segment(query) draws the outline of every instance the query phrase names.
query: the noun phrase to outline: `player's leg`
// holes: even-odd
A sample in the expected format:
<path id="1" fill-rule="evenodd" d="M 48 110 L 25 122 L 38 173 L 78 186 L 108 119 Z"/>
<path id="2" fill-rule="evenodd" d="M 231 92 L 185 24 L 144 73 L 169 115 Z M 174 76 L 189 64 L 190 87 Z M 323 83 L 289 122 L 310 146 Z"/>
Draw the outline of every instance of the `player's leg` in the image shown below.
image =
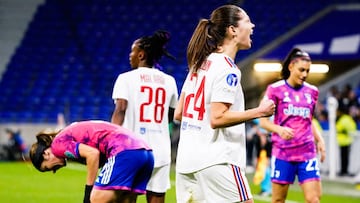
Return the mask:
<path id="1" fill-rule="evenodd" d="M 135 203 L 137 198 L 138 193 L 129 192 L 131 191 L 113 190 L 95 190 L 97 189 L 93 190 L 91 197 L 91 203 Z"/>
<path id="2" fill-rule="evenodd" d="M 150 191 L 147 191 L 146 196 L 147 203 L 164 203 L 165 201 L 165 193 L 158 193 Z"/>
<path id="3" fill-rule="evenodd" d="M 145 194 L 147 184 L 153 170 L 154 160 L 152 152 L 144 150 L 127 150 L 109 158 L 101 170 L 98 176 L 91 194 L 91 202 L 107 202 L 111 203 L 120 202 L 132 202 L 136 201 L 137 194 Z"/>
<path id="4" fill-rule="evenodd" d="M 201 189 L 197 179 L 195 178 L 194 173 L 184 174 L 180 173 L 176 173 L 176 202 L 179 203 L 190 203 L 194 202 L 199 203 L 205 203 L 204 195 Z"/>
<path id="5" fill-rule="evenodd" d="M 113 202 L 110 203 L 136 203 L 137 198 L 138 194 L 136 193 L 131 192 L 127 191 L 117 191 L 119 190 L 115 191 L 115 195 L 117 199 Z"/>
<path id="6" fill-rule="evenodd" d="M 304 193 L 305 202 L 310 203 L 319 203 L 320 201 L 322 191 L 321 186 L 321 182 L 319 181 L 315 181 L 315 180 L 313 181 L 306 182 L 302 184 L 301 183 L 301 187 Z"/>
<path id="7" fill-rule="evenodd" d="M 272 203 L 285 203 L 285 202 L 287 195 L 289 187 L 289 184 L 284 184 L 274 183 L 273 181 L 272 186 Z"/>
<path id="8" fill-rule="evenodd" d="M 114 202 L 116 199 L 115 192 L 112 190 L 103 190 L 93 189 L 91 195 L 91 203 L 100 203 L 109 202 L 107 203 Z"/>
<path id="9" fill-rule="evenodd" d="M 210 166 L 200 171 L 195 174 L 195 178 L 198 179 L 198 182 L 205 196 L 206 203 L 231 202 L 243 202 L 252 203 L 253 199 L 249 185 L 244 171 L 240 169 L 240 167 L 229 164 L 220 164 L 218 165 Z"/>
<path id="10" fill-rule="evenodd" d="M 314 158 L 307 161 L 300 163 L 298 169 L 298 176 L 299 182 L 304 193 L 305 201 L 308 203 L 319 203 L 321 198 L 322 190 L 320 178 L 320 170 L 318 166 L 318 162 L 317 158 Z"/>
<path id="11" fill-rule="evenodd" d="M 291 184 L 293 184 L 296 174 L 296 164 L 294 163 L 283 160 L 278 159 L 272 155 L 271 160 L 271 170 L 272 192 L 272 202 L 275 203 L 284 203 L 286 199 L 290 183 Z"/>
<path id="12" fill-rule="evenodd" d="M 170 188 L 170 164 L 154 168 L 152 175 L 148 183 L 146 188 L 147 192 L 146 196 L 147 200 L 148 203 L 164 203 L 165 201 L 165 195 L 166 191 Z"/>

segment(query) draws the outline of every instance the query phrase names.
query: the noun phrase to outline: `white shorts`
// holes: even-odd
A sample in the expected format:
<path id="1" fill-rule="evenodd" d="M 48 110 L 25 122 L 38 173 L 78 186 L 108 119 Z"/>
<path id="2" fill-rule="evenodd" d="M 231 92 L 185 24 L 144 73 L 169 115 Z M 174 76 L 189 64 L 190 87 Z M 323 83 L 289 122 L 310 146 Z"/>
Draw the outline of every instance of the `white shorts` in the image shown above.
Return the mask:
<path id="1" fill-rule="evenodd" d="M 201 203 L 208 203 L 231 202 L 243 202 L 253 198 L 250 189 L 247 179 L 244 172 L 239 167 L 229 164 L 224 164 L 220 165 L 215 165 L 193 173 L 186 174 L 176 173 L 176 193 L 177 203 L 188 203 L 192 202 Z"/>
<path id="2" fill-rule="evenodd" d="M 154 168 L 150 179 L 147 185 L 147 186 L 146 190 L 158 193 L 165 193 L 170 187 L 170 164 L 168 164 L 163 166 L 157 167 Z"/>

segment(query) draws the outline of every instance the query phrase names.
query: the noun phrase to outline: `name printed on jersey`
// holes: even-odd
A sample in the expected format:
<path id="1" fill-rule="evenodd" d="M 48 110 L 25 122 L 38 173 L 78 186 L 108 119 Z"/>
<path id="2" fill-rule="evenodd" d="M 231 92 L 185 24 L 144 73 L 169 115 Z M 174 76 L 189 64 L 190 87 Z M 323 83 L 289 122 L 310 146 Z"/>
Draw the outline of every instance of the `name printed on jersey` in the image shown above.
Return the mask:
<path id="1" fill-rule="evenodd" d="M 159 75 L 155 75 L 141 74 L 140 77 L 141 82 L 146 83 L 152 83 L 165 84 L 165 78 L 164 80 L 163 76 Z"/>

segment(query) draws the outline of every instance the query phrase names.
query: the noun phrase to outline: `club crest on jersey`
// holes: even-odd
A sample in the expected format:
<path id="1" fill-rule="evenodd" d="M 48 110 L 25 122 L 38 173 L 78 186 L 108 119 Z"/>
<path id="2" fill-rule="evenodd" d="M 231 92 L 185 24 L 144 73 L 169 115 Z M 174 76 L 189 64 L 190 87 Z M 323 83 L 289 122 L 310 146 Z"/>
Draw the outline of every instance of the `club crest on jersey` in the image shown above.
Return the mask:
<path id="1" fill-rule="evenodd" d="M 226 81 L 229 86 L 236 86 L 238 83 L 238 78 L 236 74 L 232 73 L 233 74 L 230 74 L 227 76 Z"/>
<path id="2" fill-rule="evenodd" d="M 145 127 L 141 127 L 140 130 L 140 134 L 145 134 L 146 132 L 146 128 Z"/>
<path id="3" fill-rule="evenodd" d="M 291 102 L 291 100 L 289 96 L 289 93 L 288 92 L 284 92 L 284 97 L 283 101 L 286 102 Z"/>
<path id="4" fill-rule="evenodd" d="M 307 93 L 304 94 L 304 95 L 308 104 L 311 104 L 312 100 L 311 94 Z"/>

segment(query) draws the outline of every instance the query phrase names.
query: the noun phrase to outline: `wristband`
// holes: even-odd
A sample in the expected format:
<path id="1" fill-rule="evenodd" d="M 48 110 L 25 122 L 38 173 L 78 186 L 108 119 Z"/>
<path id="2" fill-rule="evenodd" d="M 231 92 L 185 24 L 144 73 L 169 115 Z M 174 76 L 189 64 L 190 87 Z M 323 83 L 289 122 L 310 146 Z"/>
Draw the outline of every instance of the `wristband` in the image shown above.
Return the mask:
<path id="1" fill-rule="evenodd" d="M 93 186 L 94 185 L 85 185 L 85 191 L 84 196 L 83 203 L 90 203 L 90 196 Z"/>

